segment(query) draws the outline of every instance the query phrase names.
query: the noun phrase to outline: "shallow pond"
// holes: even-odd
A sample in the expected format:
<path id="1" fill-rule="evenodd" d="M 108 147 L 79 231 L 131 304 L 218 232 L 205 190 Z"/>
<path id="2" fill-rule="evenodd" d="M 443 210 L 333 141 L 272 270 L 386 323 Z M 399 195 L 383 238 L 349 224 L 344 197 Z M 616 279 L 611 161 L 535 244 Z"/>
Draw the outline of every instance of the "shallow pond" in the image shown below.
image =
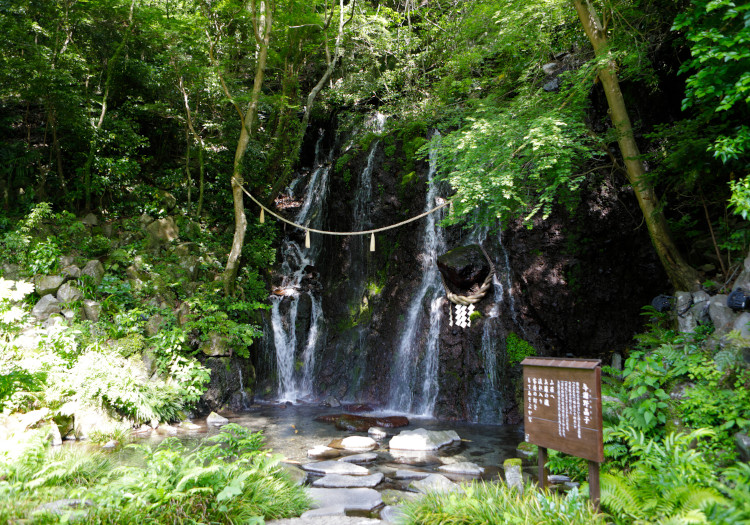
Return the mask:
<path id="1" fill-rule="evenodd" d="M 521 426 L 500 426 L 459 422 L 449 422 L 432 419 L 409 417 L 409 426 L 387 429 L 388 437 L 379 441 L 379 448 L 373 451 L 379 456 L 371 470 L 382 471 L 387 475 L 395 469 L 413 469 L 431 472 L 442 464 L 461 462 L 471 462 L 485 468 L 483 479 L 497 479 L 505 459 L 517 457 L 516 447 L 524 438 Z M 366 435 L 366 432 L 354 432 L 339 430 L 332 424 L 315 421 L 317 417 L 324 415 L 347 413 L 343 408 L 326 408 L 308 405 L 254 405 L 247 411 L 234 414 L 224 414 L 230 421 L 255 431 L 263 431 L 266 446 L 275 452 L 283 455 L 288 463 L 306 464 L 317 460 L 309 458 L 307 451 L 318 445 L 327 445 L 333 441 L 352 435 Z M 422 428 L 429 430 L 455 430 L 462 439 L 460 445 L 447 447 L 433 454 L 419 453 L 391 454 L 388 448 L 388 439 L 404 430 L 412 430 Z M 207 426 L 204 419 L 194 421 L 200 428 L 190 431 L 180 430 L 177 436 L 189 441 L 197 440 L 220 432 L 220 428 Z M 139 442 L 157 442 L 165 438 L 165 433 L 153 432 L 151 437 L 139 439 Z M 358 412 L 357 415 L 369 415 L 384 416 L 393 414 Z M 457 476 L 448 476 L 457 481 L 463 478 Z M 399 488 L 387 485 L 381 488 Z"/>

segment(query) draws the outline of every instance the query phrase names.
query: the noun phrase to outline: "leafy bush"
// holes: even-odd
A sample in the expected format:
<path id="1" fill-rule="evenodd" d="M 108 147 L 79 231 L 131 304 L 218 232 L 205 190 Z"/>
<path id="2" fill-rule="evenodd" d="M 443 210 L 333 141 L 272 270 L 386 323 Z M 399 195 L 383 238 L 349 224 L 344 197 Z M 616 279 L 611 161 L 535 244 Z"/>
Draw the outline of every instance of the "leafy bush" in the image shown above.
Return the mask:
<path id="1" fill-rule="evenodd" d="M 499 483 L 473 482 L 463 486 L 463 492 L 443 493 L 430 493 L 404 506 L 405 515 L 404 524 L 425 525 L 441 524 L 482 525 L 487 523 L 565 525 L 582 524 L 606 524 L 604 517 L 596 513 L 586 498 L 575 489 L 563 497 L 547 492 L 537 492 L 533 486 L 529 485 L 521 492 Z"/>
<path id="2" fill-rule="evenodd" d="M 631 428 L 621 431 L 621 436 L 628 444 L 630 451 L 629 470 L 618 473 L 604 473 L 601 477 L 601 504 L 617 524 L 646 523 L 707 523 L 705 511 L 713 505 L 726 505 L 726 500 L 713 486 L 716 481 L 713 467 L 700 452 L 690 448 L 692 441 L 706 437 L 712 432 L 707 429 L 700 429 L 687 434 L 670 434 L 662 441 L 648 439 L 643 432 Z"/>
<path id="3" fill-rule="evenodd" d="M 241 426 L 229 423 L 218 435 L 208 438 L 192 450 L 176 438 L 167 439 L 154 449 L 147 446 L 130 445 L 145 455 L 144 467 L 124 466 L 115 470 L 108 478 L 85 494 L 96 502 L 94 509 L 82 522 L 86 523 L 176 523 L 180 522 L 203 523 L 262 523 L 262 518 L 275 519 L 298 515 L 309 506 L 309 500 L 303 489 L 290 480 L 279 465 L 280 456 L 268 456 L 261 450 L 262 440 L 260 433 L 253 433 Z"/>
<path id="4" fill-rule="evenodd" d="M 524 358 L 536 355 L 536 350 L 530 343 L 520 338 L 515 332 L 510 332 L 506 338 L 506 352 L 508 363 L 512 366 L 521 362 Z"/>

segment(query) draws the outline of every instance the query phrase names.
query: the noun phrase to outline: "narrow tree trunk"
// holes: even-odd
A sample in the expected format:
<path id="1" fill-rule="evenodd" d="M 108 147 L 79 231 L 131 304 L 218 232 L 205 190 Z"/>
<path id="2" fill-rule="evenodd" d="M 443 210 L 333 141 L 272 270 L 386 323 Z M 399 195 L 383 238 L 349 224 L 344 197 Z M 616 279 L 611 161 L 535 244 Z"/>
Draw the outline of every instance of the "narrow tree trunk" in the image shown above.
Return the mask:
<path id="1" fill-rule="evenodd" d="M 322 89 L 331 77 L 342 55 L 341 45 L 342 41 L 344 28 L 351 20 L 354 14 L 355 2 L 352 2 L 350 18 L 344 22 L 344 4 L 343 0 L 339 0 L 340 13 L 339 14 L 339 24 L 335 44 L 333 58 L 329 60 L 328 65 L 326 70 L 317 83 L 311 90 L 307 98 L 300 130 L 294 144 L 290 157 L 294 162 L 298 158 L 304 136 L 309 123 L 311 113 L 315 100 Z M 267 199 L 269 201 L 273 200 L 275 197 L 287 183 L 290 173 L 289 169 L 280 177 L 272 188 L 271 192 Z"/>
<path id="2" fill-rule="evenodd" d="M 609 105 L 611 119 L 617 132 L 618 142 L 626 168 L 627 176 L 633 188 L 644 217 L 652 242 L 663 266 L 675 289 L 690 290 L 698 289 L 699 284 L 698 272 L 686 262 L 673 242 L 668 225 L 652 185 L 646 178 L 640 152 L 634 137 L 632 127 L 616 73 L 616 65 L 613 59 L 604 60 L 598 72 Z M 589 0 L 572 0 L 587 35 L 593 46 L 597 58 L 608 58 L 609 52 L 606 31 Z"/>
<path id="3" fill-rule="evenodd" d="M 254 22 L 258 50 L 255 75 L 250 104 L 242 120 L 242 127 L 235 154 L 231 184 L 234 206 L 235 230 L 231 249 L 223 276 L 224 291 L 227 296 L 234 293 L 247 224 L 244 206 L 243 186 L 244 182 L 243 173 L 243 159 L 253 131 L 253 127 L 257 114 L 258 105 L 266 67 L 272 24 L 272 13 L 270 0 L 266 0 L 264 7 L 264 15 Z M 251 1 L 254 16 L 256 15 L 255 2 Z"/>
<path id="4" fill-rule="evenodd" d="M 85 206 L 87 210 L 91 211 L 91 170 L 98 140 L 98 133 L 102 126 L 106 115 L 110 88 L 115 65 L 125 46 L 129 38 L 133 28 L 134 11 L 136 1 L 132 0 L 130 8 L 128 27 L 122 41 L 118 45 L 112 57 L 107 65 L 107 71 L 99 118 L 92 131 L 93 135 L 90 142 L 89 152 L 83 169 L 84 175 Z"/>

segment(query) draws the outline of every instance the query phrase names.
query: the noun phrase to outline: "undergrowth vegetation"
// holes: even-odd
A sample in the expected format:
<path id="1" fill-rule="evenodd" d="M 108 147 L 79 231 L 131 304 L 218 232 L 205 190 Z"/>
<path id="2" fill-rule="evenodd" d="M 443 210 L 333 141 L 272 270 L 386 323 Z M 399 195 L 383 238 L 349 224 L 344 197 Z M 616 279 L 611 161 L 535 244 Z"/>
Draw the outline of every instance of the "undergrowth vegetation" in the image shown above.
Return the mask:
<path id="1" fill-rule="evenodd" d="M 31 523 L 65 523 L 72 521 L 91 524 L 192 523 L 262 523 L 266 520 L 300 515 L 310 504 L 304 490 L 293 483 L 279 464 L 280 458 L 263 450 L 263 436 L 238 425 L 228 424 L 220 433 L 192 446 L 171 437 L 157 446 L 130 445 L 133 455 L 129 461 L 113 469 L 111 460 L 99 452 L 66 447 L 58 452 L 50 452 L 44 430 L 25 436 L 25 440 L 5 444 L 0 454 L 0 522 L 9 523 L 28 519 Z M 75 500 L 78 504 L 53 512 L 42 504 L 64 498 Z"/>
<path id="2" fill-rule="evenodd" d="M 647 331 L 639 335 L 622 371 L 606 367 L 603 388 L 604 445 L 605 461 L 602 465 L 602 507 L 616 524 L 645 523 L 747 523 L 750 518 L 750 470 L 746 464 L 739 461 L 734 435 L 750 430 L 750 371 L 739 361 L 743 342 L 736 333 L 719 339 L 712 337 L 710 327 L 700 326 L 691 333 L 681 333 L 673 328 L 673 321 L 668 314 L 660 314 L 649 307 L 645 313 L 650 319 Z M 586 463 L 579 458 L 553 452 L 547 466 L 554 473 L 564 473 L 582 481 L 586 479 Z"/>
<path id="3" fill-rule="evenodd" d="M 541 523 L 552 525 L 563 525 L 606 524 L 604 516 L 597 514 L 586 498 L 574 490 L 563 496 L 547 492 L 538 492 L 533 485 L 527 485 L 523 491 L 512 489 L 501 483 L 489 483 L 476 482 L 463 486 L 461 492 L 443 493 L 431 493 L 405 506 L 405 524 L 424 525 L 440 524 L 475 525 L 502 523 L 514 525 Z"/>

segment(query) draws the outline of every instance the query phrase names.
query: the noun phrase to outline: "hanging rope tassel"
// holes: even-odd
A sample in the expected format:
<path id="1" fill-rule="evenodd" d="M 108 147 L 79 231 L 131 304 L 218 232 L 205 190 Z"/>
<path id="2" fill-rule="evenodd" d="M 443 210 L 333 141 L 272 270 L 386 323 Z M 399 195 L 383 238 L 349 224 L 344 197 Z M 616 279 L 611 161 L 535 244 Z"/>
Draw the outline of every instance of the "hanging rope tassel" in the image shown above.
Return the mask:
<path id="1" fill-rule="evenodd" d="M 370 252 L 374 252 L 375 250 L 375 237 L 374 233 L 371 234 L 370 247 Z"/>
<path id="2" fill-rule="evenodd" d="M 259 221 L 262 225 L 265 221 L 265 215 L 264 210 L 265 209 L 261 208 Z"/>
<path id="3" fill-rule="evenodd" d="M 306 230 L 305 243 L 305 248 L 310 248 L 311 245 L 310 240 L 310 231 L 308 230 Z"/>

